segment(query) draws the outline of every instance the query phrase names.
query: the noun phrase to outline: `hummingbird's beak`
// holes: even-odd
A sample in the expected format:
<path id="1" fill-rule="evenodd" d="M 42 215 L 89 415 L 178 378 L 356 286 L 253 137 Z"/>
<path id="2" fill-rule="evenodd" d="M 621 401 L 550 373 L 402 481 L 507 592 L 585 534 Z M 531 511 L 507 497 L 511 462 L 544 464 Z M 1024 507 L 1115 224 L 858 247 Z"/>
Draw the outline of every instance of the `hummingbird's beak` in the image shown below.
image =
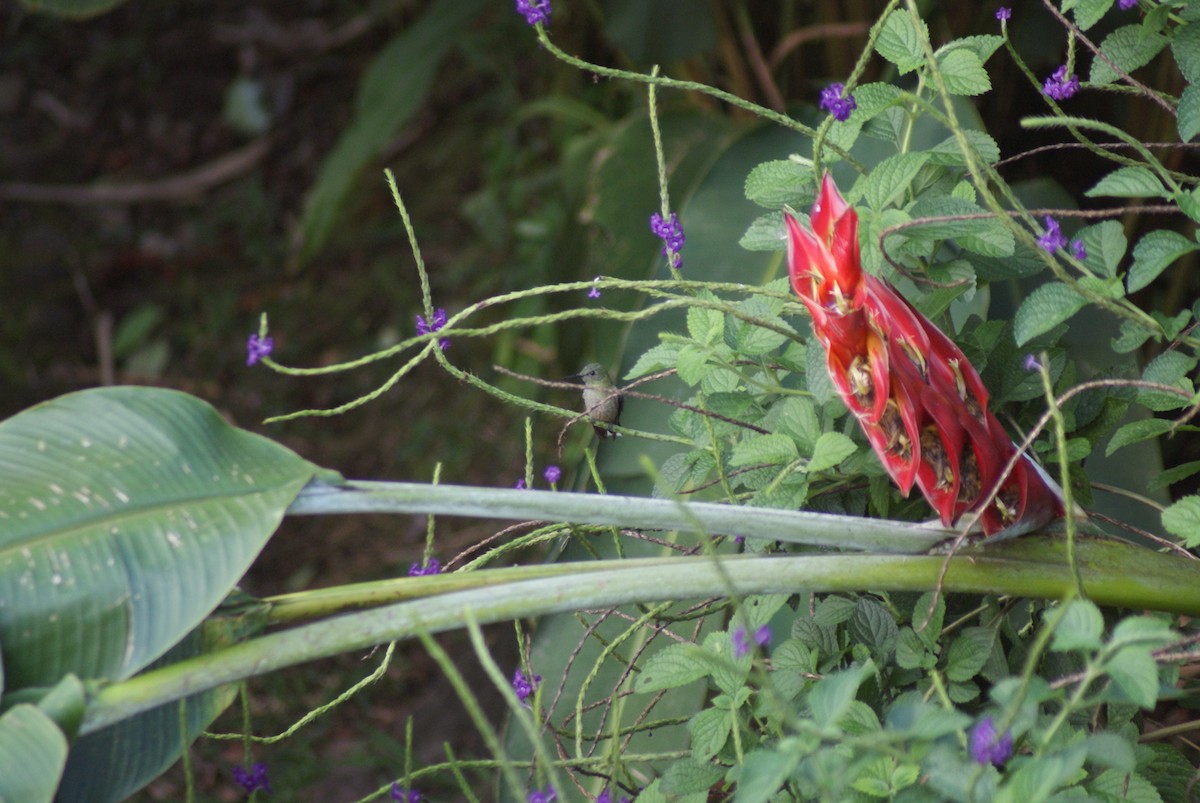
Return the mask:
<path id="1" fill-rule="evenodd" d="M 578 374 L 569 375 L 563 378 L 566 380 L 570 380 L 579 379 L 583 377 L 582 373 L 576 373 Z"/>

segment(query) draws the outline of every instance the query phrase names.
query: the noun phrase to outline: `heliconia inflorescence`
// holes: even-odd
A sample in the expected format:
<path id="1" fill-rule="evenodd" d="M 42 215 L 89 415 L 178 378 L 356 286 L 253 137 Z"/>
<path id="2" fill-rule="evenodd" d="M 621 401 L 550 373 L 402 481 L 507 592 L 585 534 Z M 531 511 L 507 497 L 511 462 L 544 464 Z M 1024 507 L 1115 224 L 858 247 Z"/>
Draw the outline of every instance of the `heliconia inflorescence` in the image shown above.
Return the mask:
<path id="1" fill-rule="evenodd" d="M 883 279 L 865 273 L 861 266 L 857 216 L 827 174 L 811 211 L 811 230 L 785 212 L 791 285 L 812 315 L 814 334 L 827 353 L 827 367 L 836 390 L 858 422 L 891 477 L 906 497 L 915 483 L 947 527 L 982 508 L 980 523 L 985 533 L 1032 530 L 1064 514 L 1061 494 L 1028 456 L 1022 455 L 993 498 L 989 494 L 1017 449 L 988 406 L 988 392 L 979 375 L 959 348 Z"/>

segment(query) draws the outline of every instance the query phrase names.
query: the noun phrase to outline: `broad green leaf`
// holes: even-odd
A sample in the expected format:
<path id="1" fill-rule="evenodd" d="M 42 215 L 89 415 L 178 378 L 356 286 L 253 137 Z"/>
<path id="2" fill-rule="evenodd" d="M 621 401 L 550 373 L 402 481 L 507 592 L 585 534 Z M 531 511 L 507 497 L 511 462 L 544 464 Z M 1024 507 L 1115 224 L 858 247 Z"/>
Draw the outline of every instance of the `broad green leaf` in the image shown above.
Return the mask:
<path id="1" fill-rule="evenodd" d="M 52 684 L 68 672 L 87 678 L 125 679 L 159 657 L 211 612 L 239 579 L 277 526 L 290 502 L 319 469 L 282 446 L 228 425 L 210 405 L 179 392 L 148 388 L 114 387 L 69 394 L 16 415 L 0 424 L 0 600 L 0 636 L 9 688 Z"/>
<path id="2" fill-rule="evenodd" d="M 1137 764 L 1133 745 L 1126 739 L 1114 733 L 1108 732 L 1098 732 L 1090 735 L 1086 740 L 1089 764 L 1120 769 L 1128 772 L 1134 770 Z"/>
<path id="3" fill-rule="evenodd" d="M 635 684 L 635 692 L 646 693 L 685 685 L 709 674 L 711 665 L 704 657 L 700 648 L 694 644 L 670 644 L 645 662 Z"/>
<path id="4" fill-rule="evenodd" d="M 856 603 L 855 612 L 849 623 L 850 632 L 855 641 L 869 647 L 880 662 L 887 660 L 896 648 L 899 632 L 896 622 L 884 606 L 868 598 L 860 598 Z"/>
<path id="5" fill-rule="evenodd" d="M 1151 361 L 1143 372 L 1142 379 L 1148 382 L 1177 387 L 1189 394 L 1195 392 L 1191 382 L 1187 375 L 1196 367 L 1196 359 L 1179 351 L 1166 351 Z M 1138 402 L 1155 411 L 1162 411 L 1180 408 L 1190 403 L 1187 397 L 1169 393 L 1150 390 L 1140 390 L 1138 394 Z"/>
<path id="6" fill-rule="evenodd" d="M 1069 286 L 1058 282 L 1049 282 L 1038 287 L 1024 300 L 1017 312 L 1014 322 L 1014 340 L 1019 345 L 1023 345 L 1030 340 L 1050 330 L 1071 317 L 1086 305 L 1086 300 Z"/>
<path id="7" fill-rule="evenodd" d="M 1179 500 L 1164 510 L 1162 514 L 1163 527 L 1169 532 L 1181 539 L 1188 548 L 1193 547 L 1200 543 L 1200 495 L 1190 495 Z"/>
<path id="8" fill-rule="evenodd" d="M 912 622 L 914 631 L 928 649 L 932 650 L 936 647 L 941 635 L 946 609 L 945 598 L 942 594 L 935 595 L 931 592 L 924 592 L 913 606 Z"/>
<path id="9" fill-rule="evenodd" d="M 991 88 L 991 82 L 979 56 L 973 51 L 966 49 L 953 49 L 938 57 L 938 64 L 942 72 L 947 91 L 953 95 L 973 96 L 985 93 Z"/>
<path id="10" fill-rule="evenodd" d="M 625 374 L 624 379 L 630 380 L 662 370 L 675 367 L 682 344 L 675 341 L 668 341 L 653 347 L 641 355 L 633 366 Z"/>
<path id="11" fill-rule="evenodd" d="M 690 306 L 687 312 L 687 326 L 690 337 L 702 345 L 714 345 L 724 337 L 724 314 L 719 310 L 698 306 Z M 702 293 L 701 297 L 711 301 L 717 300 L 711 293 Z"/>
<path id="12" fill-rule="evenodd" d="M 835 467 L 856 451 L 857 447 L 849 437 L 839 432 L 825 432 L 818 439 L 814 447 L 812 456 L 807 467 L 808 472 L 813 473 Z"/>
<path id="13" fill-rule="evenodd" d="M 1174 484 L 1190 477 L 1200 472 L 1200 461 L 1192 461 L 1165 470 L 1149 480 L 1146 484 L 1147 490 L 1154 491 L 1167 488 Z"/>
<path id="14" fill-rule="evenodd" d="M 1119 354 L 1127 354 L 1137 349 L 1155 333 L 1147 326 L 1131 320 L 1122 321 L 1119 337 L 1112 339 L 1112 349 Z"/>
<path id="15" fill-rule="evenodd" d="M 1147 286 L 1176 260 L 1198 248 L 1195 242 L 1173 231 L 1167 230 L 1156 230 L 1147 234 L 1140 239 L 1133 249 L 1133 263 L 1129 270 L 1127 283 L 1129 292 L 1134 292 Z"/>
<path id="16" fill-rule="evenodd" d="M 968 49 L 978 57 L 981 63 L 985 62 L 1003 45 L 1004 37 L 990 34 L 982 35 L 967 36 L 952 40 L 938 49 L 936 53 L 939 57 L 943 54 L 955 49 Z"/>
<path id="17" fill-rule="evenodd" d="M 758 749 L 747 753 L 733 778 L 737 784 L 737 803 L 766 803 L 775 799 L 775 795 L 792 774 L 801 760 L 801 755 L 793 751 L 782 752 L 766 749 Z M 637 797 L 640 803 L 641 795 Z"/>
<path id="18" fill-rule="evenodd" d="M 1109 456 L 1122 447 L 1160 436 L 1172 428 L 1173 422 L 1166 419 L 1150 418 L 1132 422 L 1121 427 L 1112 437 L 1106 449 L 1106 456 Z"/>
<path id="19" fill-rule="evenodd" d="M 1103 617 L 1098 607 L 1090 601 L 1077 599 L 1071 601 L 1068 608 L 1053 635 L 1051 650 L 1058 651 L 1091 650 L 1100 648 L 1103 629 Z"/>
<path id="20" fill-rule="evenodd" d="M 771 209 L 777 209 L 786 205 L 796 208 L 810 204 L 815 194 L 814 174 L 811 167 L 806 167 L 792 160 L 771 160 L 757 165 L 748 175 L 745 185 L 745 194 L 747 199 L 761 206 Z"/>
<path id="21" fill-rule="evenodd" d="M 19 703 L 0 715 L 0 800 L 15 803 L 50 803 L 54 798 L 68 753 L 67 738 L 52 719 L 34 705 Z"/>
<path id="22" fill-rule="evenodd" d="M 1093 187 L 1084 193 L 1089 197 L 1166 197 L 1167 192 L 1158 176 L 1147 168 L 1139 166 L 1128 166 L 1118 168 L 1104 177 Z"/>
<path id="23" fill-rule="evenodd" d="M 895 200 L 909 189 L 914 178 L 928 160 L 928 154 L 921 152 L 895 154 L 885 159 L 873 168 L 863 180 L 862 194 L 871 208 L 880 211 L 891 202 Z"/>
<path id="24" fill-rule="evenodd" d="M 901 102 L 901 90 L 893 84 L 887 83 L 870 83 L 857 86 L 853 91 L 857 106 L 853 113 L 852 118 L 864 123 L 885 110 Z"/>
<path id="25" fill-rule="evenodd" d="M 1177 127 L 1181 142 L 1189 142 L 1200 133 L 1200 85 L 1188 85 L 1182 92 L 1177 109 Z"/>
<path id="26" fill-rule="evenodd" d="M 1014 236 L 998 221 L 990 216 L 965 220 L 934 220 L 904 230 L 903 235 L 911 239 L 924 240 L 954 239 L 964 248 L 979 254 L 992 257 L 1008 257 L 1013 255 L 1015 244 Z M 920 198 L 909 211 L 912 219 L 974 215 L 982 215 L 986 211 L 977 205 L 963 200 L 947 196 Z"/>
<path id="27" fill-rule="evenodd" d="M 697 386 L 709 370 L 708 362 L 709 354 L 705 349 L 689 343 L 681 349 L 678 354 L 676 366 L 677 375 L 679 379 L 691 386 Z"/>
<path id="28" fill-rule="evenodd" d="M 796 443 L 802 453 L 810 455 L 821 433 L 821 426 L 813 402 L 806 397 L 790 396 L 772 406 L 767 419 L 775 424 L 772 428 L 790 436 Z"/>
<path id="29" fill-rule="evenodd" d="M 672 795 L 681 795 L 689 793 L 706 793 L 709 788 L 720 779 L 724 772 L 722 767 L 711 764 L 701 763 L 693 757 L 688 756 L 672 763 L 663 776 L 663 787 L 671 800 L 677 799 Z"/>
<path id="30" fill-rule="evenodd" d="M 359 85 L 353 119 L 320 167 L 316 181 L 307 197 L 299 231 L 303 245 L 302 258 L 311 257 L 326 243 L 360 171 L 382 151 L 426 100 L 433 85 L 442 59 L 450 47 L 461 40 L 462 33 L 483 6 L 482 0 L 438 0 L 427 7 L 421 19 L 378 51 Z"/>
<path id="31" fill-rule="evenodd" d="M 1191 782 L 1195 769 L 1191 761 L 1183 756 L 1179 749 L 1173 745 L 1163 744 L 1139 745 L 1138 751 L 1139 765 L 1139 773 L 1153 784 L 1165 801 L 1186 800 L 1191 786 Z"/>
<path id="32" fill-rule="evenodd" d="M 924 54 L 920 37 L 913 17 L 907 10 L 897 9 L 892 12 L 885 21 L 881 32 L 874 47 L 880 55 L 897 66 L 902 75 L 912 71 L 924 62 Z M 920 26 L 925 29 L 925 21 L 919 21 Z"/>
<path id="33" fill-rule="evenodd" d="M 906 627 L 899 631 L 897 639 L 895 657 L 898 666 L 904 669 L 931 669 L 935 664 L 935 660 L 922 641 L 912 629 Z"/>
<path id="34" fill-rule="evenodd" d="M 1144 32 L 1140 23 L 1120 27 L 1105 37 L 1100 47 L 1101 52 L 1119 69 L 1128 74 L 1152 60 L 1167 45 L 1168 39 L 1160 34 Z M 1115 82 L 1120 76 L 1102 57 L 1096 56 L 1092 63 L 1090 81 L 1095 84 L 1105 84 Z"/>
<path id="35" fill-rule="evenodd" d="M 1157 647 L 1167 644 L 1177 637 L 1171 628 L 1170 624 L 1161 618 L 1149 615 L 1139 615 L 1123 618 L 1114 628 L 1109 642 L 1113 645 L 1132 644 L 1147 645 L 1151 647 Z"/>
<path id="36" fill-rule="evenodd" d="M 993 799 L 997 803 L 1029 803 L 1033 801 L 1046 801 L 1052 799 L 1051 793 L 1078 778 L 1086 756 L 1086 750 L 1082 744 L 1076 744 L 1063 750 L 1041 755 L 1036 760 L 1017 765 L 1015 771 L 1006 772 L 1006 782 Z"/>

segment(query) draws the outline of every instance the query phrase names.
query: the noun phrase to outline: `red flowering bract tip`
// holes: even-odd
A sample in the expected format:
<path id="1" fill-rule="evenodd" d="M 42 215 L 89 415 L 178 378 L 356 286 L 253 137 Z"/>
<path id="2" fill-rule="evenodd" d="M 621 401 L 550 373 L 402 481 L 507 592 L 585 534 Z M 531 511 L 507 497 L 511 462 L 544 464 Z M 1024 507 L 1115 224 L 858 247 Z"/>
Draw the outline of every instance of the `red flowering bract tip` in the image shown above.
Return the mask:
<path id="1" fill-rule="evenodd" d="M 906 497 L 915 483 L 947 527 L 968 513 L 981 512 L 980 521 L 986 534 L 1029 531 L 1063 515 L 1061 493 L 1028 455 L 1022 455 L 993 497 L 990 493 L 1017 449 L 989 409 L 987 388 L 957 345 L 884 280 L 862 272 L 857 218 L 827 173 L 812 209 L 809 228 L 786 212 L 789 275 L 793 288 L 812 316 L 815 338 L 826 351 L 826 365 L 836 391 L 857 420 L 890 476 Z"/>

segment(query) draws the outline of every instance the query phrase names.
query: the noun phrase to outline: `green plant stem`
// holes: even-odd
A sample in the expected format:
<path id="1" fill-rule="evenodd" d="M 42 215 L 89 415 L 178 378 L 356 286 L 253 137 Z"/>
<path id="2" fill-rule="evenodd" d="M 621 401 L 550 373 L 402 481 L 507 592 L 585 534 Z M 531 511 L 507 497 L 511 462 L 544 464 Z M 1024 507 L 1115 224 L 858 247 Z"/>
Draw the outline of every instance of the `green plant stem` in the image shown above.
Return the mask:
<path id="1" fill-rule="evenodd" d="M 485 586 L 343 615 L 267 635 L 100 688 L 89 703 L 80 734 L 92 733 L 136 714 L 192 694 L 301 663 L 396 640 L 463 628 L 470 618 L 483 624 L 591 608 L 728 595 L 872 590 L 925 591 L 935 586 L 945 561 L 941 556 L 810 555 L 806 556 L 660 558 L 498 569 L 453 578 Z M 1099 604 L 1154 609 L 1200 615 L 1200 584 L 1195 563 L 1115 541 L 1096 539 L 1079 543 L 1080 564 L 1091 598 Z M 950 560 L 943 585 L 945 591 L 1061 599 L 1074 593 L 1074 583 L 1057 538 L 1027 537 L 967 551 Z M 550 569 L 560 576 L 538 576 Z M 423 577 L 408 582 L 443 579 Z"/>

